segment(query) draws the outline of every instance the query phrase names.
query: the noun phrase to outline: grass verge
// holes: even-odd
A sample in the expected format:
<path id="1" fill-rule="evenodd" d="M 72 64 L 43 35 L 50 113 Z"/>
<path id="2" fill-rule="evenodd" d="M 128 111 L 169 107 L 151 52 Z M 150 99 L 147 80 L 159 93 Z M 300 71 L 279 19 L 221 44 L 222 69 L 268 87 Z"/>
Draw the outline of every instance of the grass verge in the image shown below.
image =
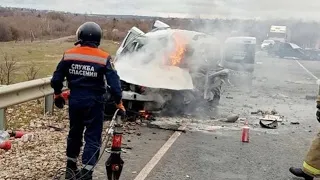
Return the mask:
<path id="1" fill-rule="evenodd" d="M 38 72 L 36 78 L 41 78 L 51 76 L 61 58 L 64 51 L 75 46 L 72 44 L 76 41 L 72 38 L 73 39 L 66 39 L 59 41 L 52 40 L 31 42 L 4 42 L 0 43 L 0 63 L 3 63 L 2 55 L 6 54 L 14 58 L 17 63 L 17 71 L 13 72 L 14 76 L 13 78 L 15 83 L 27 80 L 25 74 L 30 66 L 37 66 Z M 101 44 L 100 48 L 108 52 L 113 56 L 119 46 L 119 43 L 107 40 L 103 40 Z"/>

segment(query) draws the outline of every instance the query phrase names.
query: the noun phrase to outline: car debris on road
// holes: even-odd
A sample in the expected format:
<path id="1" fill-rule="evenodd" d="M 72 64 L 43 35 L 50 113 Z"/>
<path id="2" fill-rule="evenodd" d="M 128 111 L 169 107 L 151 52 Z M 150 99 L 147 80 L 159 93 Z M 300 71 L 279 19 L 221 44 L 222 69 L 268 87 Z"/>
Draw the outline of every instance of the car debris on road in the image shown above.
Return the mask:
<path id="1" fill-rule="evenodd" d="M 235 123 L 239 118 L 239 116 L 237 115 L 232 115 L 234 116 L 230 116 L 226 118 L 220 119 L 220 121 L 230 123 Z"/>
<path id="2" fill-rule="evenodd" d="M 273 129 L 279 128 L 278 127 L 278 122 L 279 121 L 275 120 L 271 122 L 267 123 L 269 121 L 260 120 L 259 123 L 262 128 Z"/>
<path id="3" fill-rule="evenodd" d="M 252 112 L 250 113 L 254 115 L 260 114 L 263 116 L 259 118 L 259 125 L 263 128 L 271 129 L 275 129 L 278 128 L 278 123 L 283 122 L 283 120 L 284 116 L 277 114 L 279 113 L 275 110 L 267 111 L 260 110 L 256 110 L 258 111 Z"/>
<path id="4" fill-rule="evenodd" d="M 279 115 L 275 115 L 265 114 L 267 115 L 262 115 L 264 116 L 260 118 L 260 120 L 265 121 L 273 121 L 282 122 L 284 117 L 284 116 Z"/>

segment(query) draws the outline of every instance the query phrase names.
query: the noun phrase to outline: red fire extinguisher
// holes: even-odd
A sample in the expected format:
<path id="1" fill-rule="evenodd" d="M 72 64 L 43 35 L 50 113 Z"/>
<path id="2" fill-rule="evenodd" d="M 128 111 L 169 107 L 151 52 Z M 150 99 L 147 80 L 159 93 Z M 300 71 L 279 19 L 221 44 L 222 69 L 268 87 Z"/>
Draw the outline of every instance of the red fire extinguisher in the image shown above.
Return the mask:
<path id="1" fill-rule="evenodd" d="M 249 129 L 248 122 L 246 119 L 245 124 L 242 128 L 242 142 L 250 143 L 249 142 Z"/>

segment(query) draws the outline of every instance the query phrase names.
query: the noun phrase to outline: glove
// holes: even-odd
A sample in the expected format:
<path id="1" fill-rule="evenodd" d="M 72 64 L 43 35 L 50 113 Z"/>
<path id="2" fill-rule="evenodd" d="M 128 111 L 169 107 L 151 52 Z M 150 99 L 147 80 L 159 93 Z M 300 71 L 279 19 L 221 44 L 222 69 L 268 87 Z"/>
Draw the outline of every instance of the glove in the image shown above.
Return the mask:
<path id="1" fill-rule="evenodd" d="M 124 106 L 123 105 L 122 101 L 120 101 L 120 103 L 115 106 L 119 109 L 118 114 L 119 115 L 123 117 L 126 115 L 126 110 Z"/>
<path id="2" fill-rule="evenodd" d="M 65 100 L 62 96 L 61 94 L 57 95 L 54 95 L 54 103 L 57 108 L 62 109 L 63 108 L 65 104 Z"/>

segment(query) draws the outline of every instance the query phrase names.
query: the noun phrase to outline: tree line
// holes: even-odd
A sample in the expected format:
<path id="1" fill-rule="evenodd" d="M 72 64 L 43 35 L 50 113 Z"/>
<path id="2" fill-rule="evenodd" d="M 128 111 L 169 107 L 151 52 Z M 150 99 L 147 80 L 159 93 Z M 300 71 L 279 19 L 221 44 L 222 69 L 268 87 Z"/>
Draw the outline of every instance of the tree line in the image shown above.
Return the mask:
<path id="1" fill-rule="evenodd" d="M 0 41 L 22 41 L 31 40 L 29 41 L 57 38 L 72 35 L 75 33 L 80 24 L 86 21 L 94 21 L 101 25 L 104 31 L 104 38 L 109 40 L 120 41 L 124 38 L 128 30 L 134 25 L 145 32 L 149 31 L 154 21 L 158 19 L 167 23 L 174 28 L 180 28 L 200 31 L 208 33 L 217 34 L 222 37 L 224 32 L 226 36 L 235 31 L 239 34 L 244 35 L 255 36 L 259 42 L 263 41 L 267 36 L 267 34 L 271 25 L 286 25 L 291 31 L 291 41 L 303 47 L 314 47 L 317 43 L 320 36 L 320 23 L 316 22 L 309 22 L 297 20 L 270 20 L 266 21 L 254 20 L 220 19 L 207 20 L 203 19 L 180 19 L 176 18 L 132 17 L 125 18 L 121 17 L 99 16 L 95 16 L 83 14 L 77 14 L 49 11 L 42 11 L 19 8 L 0 8 Z"/>

